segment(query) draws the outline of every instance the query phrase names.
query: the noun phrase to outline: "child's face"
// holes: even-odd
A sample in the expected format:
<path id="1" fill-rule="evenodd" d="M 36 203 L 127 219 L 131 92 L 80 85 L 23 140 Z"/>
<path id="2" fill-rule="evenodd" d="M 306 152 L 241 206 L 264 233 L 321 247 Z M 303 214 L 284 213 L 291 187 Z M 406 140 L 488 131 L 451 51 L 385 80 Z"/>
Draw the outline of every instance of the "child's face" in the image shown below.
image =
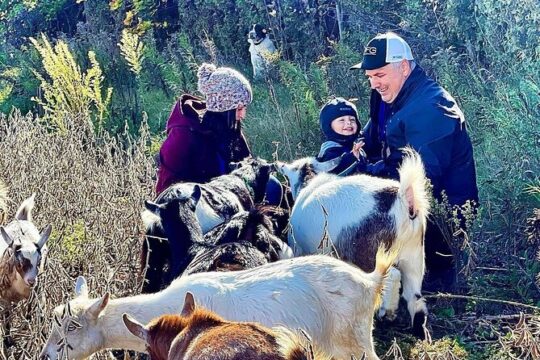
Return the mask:
<path id="1" fill-rule="evenodd" d="M 335 119 L 331 122 L 331 129 L 338 134 L 341 135 L 347 136 L 356 134 L 358 128 L 357 123 L 354 117 L 349 115 L 345 115 L 347 116 L 342 116 Z"/>

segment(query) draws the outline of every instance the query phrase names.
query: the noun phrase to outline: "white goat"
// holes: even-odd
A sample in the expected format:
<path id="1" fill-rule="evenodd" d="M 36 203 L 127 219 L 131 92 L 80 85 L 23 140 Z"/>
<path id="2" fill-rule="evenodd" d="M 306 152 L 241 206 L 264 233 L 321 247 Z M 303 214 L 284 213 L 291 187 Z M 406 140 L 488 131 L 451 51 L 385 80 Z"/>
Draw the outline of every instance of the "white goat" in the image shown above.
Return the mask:
<path id="1" fill-rule="evenodd" d="M 357 265 L 365 271 L 370 271 L 374 268 L 376 250 L 382 243 L 389 247 L 396 243 L 403 244 L 396 265 L 400 269 L 403 282 L 403 296 L 406 301 L 415 333 L 422 336 L 427 309 L 421 294 L 421 286 L 424 274 L 424 235 L 429 206 L 424 169 L 418 153 L 408 151 L 399 170 L 401 182 L 364 175 L 344 177 L 323 173 L 316 175 L 317 172 L 324 171 L 325 164 L 318 163 L 312 158 L 301 159 L 291 164 L 278 163 L 277 169 L 288 177 L 293 194 L 296 200 L 290 218 L 289 244 L 294 250 L 296 255 L 314 254 L 320 252 L 327 253 L 335 249 L 340 257 Z M 386 297 L 379 312 L 379 316 L 387 315 L 391 320 L 395 315 L 399 300 L 399 289 L 400 273 L 396 270 L 392 270 L 385 286 L 390 296 Z M 328 237 L 332 241 L 322 241 Z M 388 284 L 398 284 L 397 288 Z"/>
<path id="2" fill-rule="evenodd" d="M 28 298 L 34 285 L 36 284 L 42 258 L 47 251 L 45 244 L 49 237 L 51 232 L 51 226 L 47 225 L 44 230 L 40 233 L 32 222 L 31 212 L 34 206 L 34 194 L 22 203 L 16 213 L 14 220 L 4 227 L 0 227 L 0 252 L 1 256 L 0 263 L 0 301 L 7 303 L 17 302 Z"/>
<path id="3" fill-rule="evenodd" d="M 357 268 L 337 259 L 321 255 L 296 258 L 271 263 L 246 271 L 200 273 L 178 278 L 166 289 L 158 293 L 110 300 L 108 293 L 99 299 L 89 299 L 87 284 L 83 277 L 79 277 L 76 286 L 76 298 L 69 302 L 68 306 L 60 305 L 54 310 L 55 324 L 40 356 L 55 360 L 61 357 L 57 352 L 65 347 L 68 359 L 81 359 L 103 349 L 126 349 L 145 352 L 145 342 L 131 334 L 122 322 L 122 314 L 129 313 L 143 323 L 164 314 L 179 314 L 182 310 L 182 300 L 188 291 L 193 294 L 198 304 L 229 320 L 257 322 L 269 327 L 281 325 L 294 329 L 304 329 L 322 350 L 337 359 L 350 359 L 352 354 L 361 356 L 365 352 L 368 359 L 379 359 L 374 351 L 372 339 L 373 314 L 381 296 L 383 279 L 397 255 L 395 251 L 385 252 L 381 249 L 377 254 L 377 261 L 375 271 L 368 274 Z"/>

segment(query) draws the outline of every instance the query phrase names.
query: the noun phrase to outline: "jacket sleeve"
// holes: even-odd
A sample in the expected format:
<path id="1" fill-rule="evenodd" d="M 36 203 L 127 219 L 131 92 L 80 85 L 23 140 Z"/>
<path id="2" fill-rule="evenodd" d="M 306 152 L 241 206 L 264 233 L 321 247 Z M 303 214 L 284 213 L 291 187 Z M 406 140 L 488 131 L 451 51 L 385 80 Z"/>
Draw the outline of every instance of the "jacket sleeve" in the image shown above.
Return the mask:
<path id="1" fill-rule="evenodd" d="M 327 149 L 321 154 L 317 158 L 318 161 L 323 162 L 329 161 L 335 159 L 339 157 L 340 159 L 338 165 L 329 172 L 335 174 L 342 176 L 346 176 L 355 172 L 357 168 L 358 161 L 352 153 L 341 146 L 335 146 Z"/>
<path id="2" fill-rule="evenodd" d="M 463 115 L 454 102 L 439 106 L 434 105 L 424 110 L 424 113 L 417 117 L 412 121 L 407 122 L 405 128 L 405 132 L 408 143 L 420 154 L 425 168 L 427 177 L 431 180 L 435 192 L 440 189 L 443 173 L 450 165 L 452 153 L 453 139 L 453 135 L 456 129 L 463 121 Z"/>
<path id="3" fill-rule="evenodd" d="M 442 138 L 437 139 L 429 143 L 418 146 L 418 151 L 424 163 L 427 177 L 430 179 L 433 186 L 433 192 L 436 194 L 440 193 L 442 189 L 442 179 L 444 171 L 442 171 L 450 166 L 453 142 L 453 137 L 449 135 Z"/>
<path id="4" fill-rule="evenodd" d="M 193 157 L 195 152 L 197 151 L 190 129 L 186 127 L 172 127 L 160 149 L 159 156 L 158 181 L 156 187 L 156 193 L 159 194 L 169 186 L 180 181 L 188 181 L 191 177 L 190 171 Z"/>
<path id="5" fill-rule="evenodd" d="M 381 145 L 378 139 L 377 130 L 373 126 L 372 120 L 369 120 L 364 127 L 361 133 L 364 143 L 363 149 L 367 155 L 367 159 L 372 162 L 375 162 L 381 159 Z"/>

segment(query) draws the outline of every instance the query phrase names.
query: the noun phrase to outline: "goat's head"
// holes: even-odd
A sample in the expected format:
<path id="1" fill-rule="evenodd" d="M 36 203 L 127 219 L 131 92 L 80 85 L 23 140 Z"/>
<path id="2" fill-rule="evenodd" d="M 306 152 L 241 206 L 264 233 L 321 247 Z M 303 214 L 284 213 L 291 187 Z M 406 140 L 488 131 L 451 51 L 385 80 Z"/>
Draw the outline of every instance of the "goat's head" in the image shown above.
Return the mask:
<path id="1" fill-rule="evenodd" d="M 108 305 L 109 297 L 108 293 L 98 299 L 88 299 L 88 286 L 84 277 L 80 276 L 76 282 L 75 291 L 76 297 L 65 305 L 57 306 L 54 310 L 53 316 L 54 316 L 52 329 L 47 341 L 40 355 L 40 359 L 47 359 L 54 360 L 66 358 L 72 360 L 84 359 L 101 349 L 104 342 L 104 334 L 98 323 L 100 316 Z"/>
<path id="2" fill-rule="evenodd" d="M 200 199 L 202 194 L 200 186 L 195 185 L 191 194 L 185 196 L 172 199 L 162 204 L 155 203 L 150 201 L 145 201 L 145 208 L 160 219 L 161 226 L 170 242 L 173 239 L 183 239 L 195 237 L 203 238 L 202 230 L 196 216 L 196 207 Z"/>
<path id="3" fill-rule="evenodd" d="M 185 297 L 184 306 L 181 315 L 164 315 L 154 319 L 145 325 L 139 322 L 128 314 L 123 313 L 123 321 L 128 330 L 135 336 L 144 341 L 151 359 L 166 359 L 172 342 L 177 335 L 189 324 L 188 317 L 195 311 L 195 303 L 193 295 L 188 291 Z"/>
<path id="4" fill-rule="evenodd" d="M 236 163 L 230 163 L 231 174 L 238 176 L 253 190 L 254 199 L 252 200 L 256 203 L 262 201 L 271 172 L 275 171 L 275 167 L 273 163 L 269 163 L 262 159 L 248 158 L 244 160 Z"/>
<path id="5" fill-rule="evenodd" d="M 290 212 L 289 210 L 276 206 L 270 205 L 262 205 L 264 206 L 259 206 L 254 210 L 251 211 L 261 215 L 262 216 L 261 223 L 263 223 L 266 228 L 279 237 L 286 233 L 286 230 L 289 224 Z"/>
<path id="6" fill-rule="evenodd" d="M 0 227 L 0 236 L 5 244 L 3 247 L 7 246 L 6 251 L 10 252 L 10 265 L 14 268 L 15 272 L 11 287 L 16 298 L 11 300 L 15 301 L 26 298 L 30 296 L 31 289 L 36 283 L 42 259 L 42 254 L 47 251 L 45 244 L 49 238 L 51 231 L 51 225 L 47 225 L 40 233 L 32 222 L 31 212 L 34 206 L 34 195 L 24 201 L 18 209 L 14 220 L 4 227 Z"/>
<path id="7" fill-rule="evenodd" d="M 292 195 L 294 200 L 296 200 L 299 193 L 316 174 L 330 171 L 336 165 L 331 162 L 318 162 L 315 158 L 309 157 L 305 158 L 299 159 L 289 164 L 281 162 L 276 162 L 276 168 L 278 172 L 285 176 L 288 180 Z"/>

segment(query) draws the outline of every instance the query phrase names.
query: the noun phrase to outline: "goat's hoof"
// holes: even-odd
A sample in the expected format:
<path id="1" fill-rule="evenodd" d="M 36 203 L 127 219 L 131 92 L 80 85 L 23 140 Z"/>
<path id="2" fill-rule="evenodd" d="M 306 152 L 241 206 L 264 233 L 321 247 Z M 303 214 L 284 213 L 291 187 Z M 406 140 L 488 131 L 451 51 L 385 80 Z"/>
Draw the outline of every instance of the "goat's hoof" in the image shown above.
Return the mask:
<path id="1" fill-rule="evenodd" d="M 378 319 L 380 320 L 384 320 L 392 322 L 393 321 L 397 318 L 397 313 L 396 311 L 384 308 L 380 308 L 377 314 Z"/>
<path id="2" fill-rule="evenodd" d="M 386 315 L 386 320 L 391 321 L 391 322 L 397 319 L 397 314 L 396 312 L 391 310 L 387 310 Z"/>
<path id="3" fill-rule="evenodd" d="M 416 313 L 415 314 L 413 321 L 413 335 L 422 340 L 426 339 L 428 335 L 425 333 L 429 330 L 427 330 L 427 316 L 428 315 L 421 311 Z"/>

